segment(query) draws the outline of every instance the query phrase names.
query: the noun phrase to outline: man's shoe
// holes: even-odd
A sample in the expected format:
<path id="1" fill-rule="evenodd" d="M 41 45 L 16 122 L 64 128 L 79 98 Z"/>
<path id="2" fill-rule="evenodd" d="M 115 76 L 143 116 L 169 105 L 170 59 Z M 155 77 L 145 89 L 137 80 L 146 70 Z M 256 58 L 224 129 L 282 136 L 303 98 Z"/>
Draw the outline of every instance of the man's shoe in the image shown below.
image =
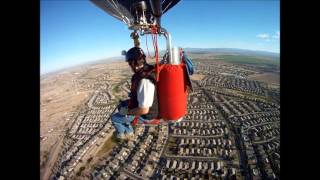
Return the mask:
<path id="1" fill-rule="evenodd" d="M 153 119 L 151 120 L 145 121 L 144 124 L 153 125 L 159 125 L 160 123 L 160 119 Z"/>
<path id="2" fill-rule="evenodd" d="M 118 133 L 117 138 L 121 140 L 125 140 L 126 138 L 126 136 L 122 133 L 120 134 L 119 135 Z"/>

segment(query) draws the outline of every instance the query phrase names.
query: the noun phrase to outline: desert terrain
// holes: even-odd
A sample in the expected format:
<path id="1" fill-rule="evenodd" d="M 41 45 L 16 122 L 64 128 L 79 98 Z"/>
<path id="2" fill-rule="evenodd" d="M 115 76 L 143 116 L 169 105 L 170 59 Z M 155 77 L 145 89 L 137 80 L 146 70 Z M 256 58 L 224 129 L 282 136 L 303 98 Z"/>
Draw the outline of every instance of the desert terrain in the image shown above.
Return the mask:
<path id="1" fill-rule="evenodd" d="M 40 168 L 41 179 L 46 180 L 54 174 L 62 174 L 62 171 L 67 172 L 60 164 L 61 159 L 66 158 L 66 152 L 81 140 L 83 132 L 79 132 L 83 126 L 79 124 L 90 125 L 90 122 L 83 123 L 85 119 L 79 119 L 79 117 L 86 116 L 92 112 L 99 112 L 98 114 L 93 114 L 90 118 L 95 122 L 94 118 L 103 116 L 100 112 L 104 112 L 107 118 L 111 113 L 113 108 L 119 99 L 127 98 L 127 94 L 129 90 L 129 80 L 132 73 L 127 64 L 119 59 L 111 62 L 103 61 L 74 67 L 47 74 L 41 76 L 40 87 Z M 278 61 L 266 57 L 261 58 L 254 56 L 250 57 L 236 54 L 226 54 L 207 52 L 188 53 L 195 66 L 196 72 L 191 78 L 194 84 L 197 93 L 191 93 L 192 97 L 188 100 L 191 105 L 196 104 L 206 105 L 210 98 L 206 97 L 208 93 L 203 96 L 203 92 L 209 91 L 213 96 L 219 93 L 232 94 L 232 96 L 247 96 L 251 93 L 250 97 L 255 97 L 265 103 L 270 102 L 275 103 L 279 102 L 279 94 L 280 78 Z M 93 133 L 84 135 L 91 139 L 84 145 L 85 151 L 80 155 L 71 155 L 78 158 L 72 166 L 70 174 L 65 176 L 71 179 L 92 179 L 92 173 L 99 165 L 103 166 L 109 154 L 124 145 L 119 145 L 113 138 L 113 129 L 108 121 L 101 121 L 101 128 Z M 154 63 L 154 59 L 149 59 L 148 62 Z M 162 151 L 164 151 L 166 146 L 164 146 Z M 227 95 L 226 98 L 231 99 Z M 68 142 L 72 139 L 72 143 Z"/>

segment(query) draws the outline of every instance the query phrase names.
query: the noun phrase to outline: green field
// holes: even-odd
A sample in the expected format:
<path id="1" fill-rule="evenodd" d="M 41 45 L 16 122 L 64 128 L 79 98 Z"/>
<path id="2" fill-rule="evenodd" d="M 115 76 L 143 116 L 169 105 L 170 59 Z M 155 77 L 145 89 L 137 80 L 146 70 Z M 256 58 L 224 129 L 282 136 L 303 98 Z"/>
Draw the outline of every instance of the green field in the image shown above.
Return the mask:
<path id="1" fill-rule="evenodd" d="M 106 154 L 104 153 L 106 153 L 110 150 L 115 146 L 117 141 L 116 142 L 116 137 L 112 136 L 106 141 L 105 142 L 100 150 L 97 154 L 97 156 L 102 156 Z"/>
<path id="2" fill-rule="evenodd" d="M 240 55 L 219 55 L 214 57 L 221 59 L 221 61 L 232 63 L 241 64 L 258 65 L 278 66 L 280 65 L 279 60 L 280 59 L 268 59 L 261 57 L 250 56 Z"/>

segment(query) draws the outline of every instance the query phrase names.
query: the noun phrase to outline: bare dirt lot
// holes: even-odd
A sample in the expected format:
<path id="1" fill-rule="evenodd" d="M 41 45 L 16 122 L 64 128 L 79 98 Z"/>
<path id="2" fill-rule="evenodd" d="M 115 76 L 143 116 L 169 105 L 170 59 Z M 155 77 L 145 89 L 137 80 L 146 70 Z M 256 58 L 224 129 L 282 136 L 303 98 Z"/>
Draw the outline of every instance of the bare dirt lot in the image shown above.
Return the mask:
<path id="1" fill-rule="evenodd" d="M 80 91 L 73 87 L 72 80 L 74 77 L 72 73 L 68 72 L 64 72 L 56 75 L 50 76 L 42 80 L 40 86 L 40 137 L 41 135 L 40 144 L 40 158 L 41 172 L 49 166 L 52 166 L 57 156 L 59 149 L 59 145 L 62 138 L 65 134 L 66 127 L 70 121 L 73 114 L 77 109 L 78 105 L 84 103 L 88 97 L 90 91 Z"/>
<path id="2" fill-rule="evenodd" d="M 54 73 L 47 74 L 41 76 L 40 85 L 40 172 L 42 179 L 47 179 L 51 169 L 59 154 L 61 142 L 69 125 L 71 125 L 74 119 L 73 117 L 79 110 L 90 98 L 93 92 L 97 90 L 96 88 L 102 77 L 107 79 L 111 89 L 113 85 L 122 81 L 131 74 L 130 70 L 125 62 L 119 62 L 102 63 L 86 65 L 71 68 Z"/>
<path id="3" fill-rule="evenodd" d="M 280 83 L 280 74 L 278 73 L 264 73 L 260 74 L 257 74 L 251 75 L 247 78 L 251 80 L 256 80 L 264 82 L 271 85 L 279 85 Z"/>
<path id="4" fill-rule="evenodd" d="M 99 90 L 98 87 L 105 86 L 105 90 L 112 91 L 112 95 L 119 97 L 128 95 L 123 89 L 124 82 L 133 74 L 125 62 L 117 61 L 119 62 L 90 64 L 80 66 L 41 76 L 40 87 L 40 163 L 40 173 L 43 180 L 47 180 L 54 164 L 59 155 L 63 139 L 68 128 L 72 123 L 76 114 L 78 113 L 80 108 L 84 106 L 92 96 L 94 92 Z M 98 163 L 100 158 L 104 155 L 108 153 L 113 144 L 109 143 L 111 140 L 109 135 L 104 138 L 100 138 L 84 157 L 82 162 L 76 168 L 75 172 L 79 171 L 81 167 L 85 167 L 82 173 L 84 177 L 90 173 L 92 165 Z M 248 79 L 262 81 L 267 83 L 271 86 L 279 86 L 280 77 L 279 73 L 263 73 L 261 74 L 248 75 Z M 194 74 L 190 79 L 197 81 L 201 80 L 207 75 L 199 74 Z M 205 103 L 207 99 L 194 97 L 192 103 L 201 102 Z M 218 60 L 214 65 L 226 65 L 230 64 Z M 212 61 L 213 57 L 208 55 L 203 61 Z M 155 60 L 148 60 L 149 63 L 153 64 Z M 76 178 L 83 178 L 81 176 Z"/>
<path id="5" fill-rule="evenodd" d="M 190 76 L 190 79 L 193 80 L 198 81 L 202 80 L 205 76 L 206 75 L 196 74 L 192 74 L 194 75 Z"/>

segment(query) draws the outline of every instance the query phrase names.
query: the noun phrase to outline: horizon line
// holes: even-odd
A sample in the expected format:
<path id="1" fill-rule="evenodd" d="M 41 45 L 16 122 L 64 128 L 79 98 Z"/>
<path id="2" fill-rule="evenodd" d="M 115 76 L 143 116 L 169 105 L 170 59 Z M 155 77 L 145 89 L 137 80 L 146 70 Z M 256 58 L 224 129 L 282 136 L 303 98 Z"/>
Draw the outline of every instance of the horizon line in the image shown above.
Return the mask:
<path id="1" fill-rule="evenodd" d="M 117 60 L 113 58 L 120 58 L 123 56 L 121 55 L 117 56 L 110 56 L 102 58 L 90 60 L 88 60 L 84 62 L 79 62 L 81 63 L 71 65 L 56 69 L 41 73 L 41 66 L 40 69 L 40 76 L 46 75 L 52 73 L 56 73 L 63 70 L 70 68 L 75 67 L 92 63 L 105 60 Z M 221 47 L 223 48 L 210 47 L 206 48 L 192 47 L 181 47 L 184 49 L 233 49 L 244 50 L 255 51 L 271 53 L 278 54 L 280 55 L 280 52 L 276 52 L 263 50 L 243 49 L 244 48 L 229 48 Z M 163 51 L 166 49 L 162 49 L 159 51 Z M 148 51 L 151 52 L 155 52 L 153 51 Z"/>

